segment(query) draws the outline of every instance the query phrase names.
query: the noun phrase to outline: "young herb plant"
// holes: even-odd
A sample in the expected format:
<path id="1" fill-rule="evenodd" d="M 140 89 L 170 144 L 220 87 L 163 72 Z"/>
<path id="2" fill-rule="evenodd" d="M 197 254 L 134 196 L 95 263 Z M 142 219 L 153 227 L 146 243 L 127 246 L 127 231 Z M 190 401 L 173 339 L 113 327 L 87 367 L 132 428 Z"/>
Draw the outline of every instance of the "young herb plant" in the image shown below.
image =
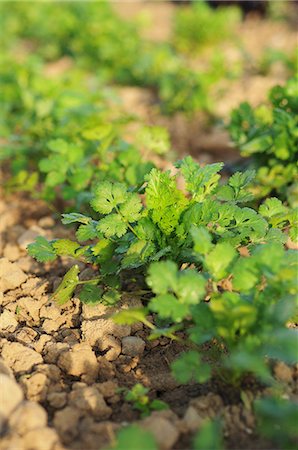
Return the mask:
<path id="1" fill-rule="evenodd" d="M 152 411 L 158 411 L 168 409 L 168 405 L 164 402 L 158 399 L 150 400 L 148 394 L 150 390 L 142 385 L 143 384 L 138 383 L 133 386 L 133 388 L 127 391 L 124 398 L 128 402 L 132 403 L 134 409 L 140 411 L 142 419 L 143 418 L 150 415 Z"/>
<path id="2" fill-rule="evenodd" d="M 286 201 L 292 206 L 297 206 L 298 178 L 298 104 L 297 77 L 289 79 L 284 86 L 276 86 L 269 92 L 269 104 L 264 104 L 255 109 L 248 103 L 243 103 L 232 112 L 229 129 L 232 140 L 240 150 L 242 156 L 251 157 L 253 167 L 257 170 L 257 174 L 253 190 L 256 197 L 263 198 L 270 194 L 276 195 L 281 199 Z"/>
<path id="3" fill-rule="evenodd" d="M 188 157 L 176 164 L 179 175 L 152 169 L 142 186 L 131 190 L 121 183 L 106 181 L 99 182 L 94 191 L 91 206 L 98 215 L 96 219 L 80 213 L 63 214 L 63 224 L 77 223 L 76 241 L 61 239 L 48 241 L 40 236 L 29 247 L 29 253 L 39 261 L 53 261 L 59 256 L 68 256 L 98 268 L 98 275 L 89 280 L 79 280 L 79 267 L 75 264 L 68 272 L 51 298 L 62 304 L 71 299 L 77 288 L 82 288 L 78 294 L 82 302 L 93 304 L 100 302 L 111 306 L 119 301 L 130 276 L 141 279 L 136 293 L 143 295 L 144 306 L 121 311 L 113 319 L 120 324 L 131 324 L 140 320 L 151 330 L 150 339 L 166 336 L 173 339 L 180 339 L 181 332 L 190 349 L 178 357 L 172 365 L 173 374 L 181 384 L 193 380 L 202 384 L 216 374 L 227 384 L 240 386 L 243 378 L 249 375 L 267 384 L 275 384 L 269 363 L 276 359 L 292 364 L 296 362 L 296 332 L 287 327 L 287 323 L 295 319 L 297 290 L 296 276 L 298 263 L 296 252 L 285 248 L 289 228 L 293 241 L 297 235 L 295 214 L 275 198 L 265 200 L 258 211 L 242 205 L 253 200 L 248 188 L 253 179 L 255 172 L 236 173 L 223 184 L 219 184 L 222 164 L 218 163 L 202 167 Z M 127 400 L 132 401 L 136 408 L 147 414 L 153 406 L 147 400 L 147 391 L 142 387 L 136 387 L 128 395 Z M 179 190 L 176 183 L 178 175 L 184 178 L 186 192 Z M 155 317 L 154 324 L 146 318 L 149 312 Z M 196 441 L 199 447 L 205 439 L 204 435 Z M 266 412 L 260 405 L 265 422 Z M 207 426 L 206 440 L 210 434 Z M 213 343 L 206 348 L 208 341 Z"/>

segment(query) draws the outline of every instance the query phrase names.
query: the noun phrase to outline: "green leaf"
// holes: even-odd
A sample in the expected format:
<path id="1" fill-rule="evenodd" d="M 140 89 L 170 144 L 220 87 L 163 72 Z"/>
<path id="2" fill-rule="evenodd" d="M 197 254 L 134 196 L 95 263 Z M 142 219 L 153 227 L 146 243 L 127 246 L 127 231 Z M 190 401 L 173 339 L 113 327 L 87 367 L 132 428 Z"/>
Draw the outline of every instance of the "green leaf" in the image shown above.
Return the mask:
<path id="1" fill-rule="evenodd" d="M 109 238 L 115 236 L 120 237 L 124 235 L 126 233 L 127 229 L 127 225 L 122 219 L 120 215 L 116 214 L 109 214 L 109 215 L 98 221 L 97 230 L 103 233 L 105 237 Z"/>
<path id="2" fill-rule="evenodd" d="M 251 201 L 254 197 L 252 193 L 246 190 L 247 185 L 251 184 L 252 181 L 255 177 L 255 170 L 247 170 L 245 173 L 237 172 L 228 180 L 228 185 L 220 186 L 218 190 L 217 197 L 218 199 L 226 201 L 232 201 L 236 203 L 242 203 L 246 202 Z"/>
<path id="3" fill-rule="evenodd" d="M 96 222 L 94 221 L 85 225 L 85 224 L 80 225 L 76 233 L 76 238 L 80 241 L 85 241 L 93 239 L 98 235 L 96 228 Z"/>
<path id="4" fill-rule="evenodd" d="M 195 271 L 190 269 L 181 272 L 178 281 L 176 292 L 180 302 L 189 305 L 193 304 L 197 304 L 200 300 L 204 298 L 205 294 L 205 287 L 206 281 L 203 276 L 199 274 Z"/>
<path id="5" fill-rule="evenodd" d="M 66 179 L 66 175 L 63 173 L 56 171 L 54 172 L 50 172 L 47 174 L 45 182 L 47 186 L 52 187 L 54 187 L 58 185 L 63 183 Z"/>
<path id="6" fill-rule="evenodd" d="M 147 323 L 148 322 L 146 318 L 148 311 L 146 308 L 130 308 L 126 310 L 123 310 L 113 315 L 113 319 L 115 323 L 122 325 L 131 325 L 137 322 Z"/>
<path id="7" fill-rule="evenodd" d="M 196 434 L 193 447 L 193 450 L 221 450 L 224 448 L 223 443 L 223 437 L 221 427 L 219 420 L 214 420 L 212 421 L 207 419 L 204 423 L 200 429 L 200 431 Z"/>
<path id="8" fill-rule="evenodd" d="M 178 299 L 174 295 L 170 294 L 162 294 L 155 297 L 150 301 L 149 305 L 149 309 L 154 312 L 158 313 L 160 318 L 169 318 L 176 322 L 181 322 L 189 313 L 189 306 L 186 304 L 180 303 Z"/>
<path id="9" fill-rule="evenodd" d="M 186 156 L 183 160 L 176 163 L 176 167 L 180 168 L 182 174 L 186 182 L 186 186 L 187 190 L 191 193 L 196 200 L 200 202 L 208 195 L 213 192 L 217 185 L 220 178 L 220 176 L 218 173 L 222 168 L 224 164 L 222 163 L 216 163 L 207 165 L 202 167 L 197 163 L 189 156 Z"/>
<path id="10" fill-rule="evenodd" d="M 47 240 L 43 237 L 42 236 L 38 236 L 35 241 L 35 242 L 28 245 L 27 249 L 30 256 L 34 257 L 37 261 L 42 262 L 53 261 L 55 260 L 57 256 L 54 248 L 52 242 Z"/>
<path id="11" fill-rule="evenodd" d="M 114 274 L 117 270 L 117 265 L 113 257 L 115 250 L 115 244 L 107 239 L 101 239 L 93 246 L 91 246 L 91 251 L 96 258 L 96 262 L 100 267 L 102 275 Z"/>
<path id="12" fill-rule="evenodd" d="M 136 221 L 141 217 L 141 213 L 140 212 L 142 208 L 142 204 L 140 199 L 138 195 L 136 194 L 129 194 L 129 196 L 127 200 L 119 207 L 120 214 L 123 216 L 126 221 L 131 223 Z"/>
<path id="13" fill-rule="evenodd" d="M 228 184 L 232 187 L 233 187 L 234 191 L 237 192 L 244 188 L 249 184 L 252 182 L 256 175 L 256 174 L 255 170 L 248 170 L 244 172 L 237 172 L 232 175 L 229 179 Z"/>
<path id="14" fill-rule="evenodd" d="M 194 324 L 189 330 L 189 335 L 191 340 L 195 343 L 199 345 L 211 340 L 216 334 L 215 323 L 215 318 L 209 306 L 209 303 L 201 302 L 192 310 L 192 319 Z"/>
<path id="15" fill-rule="evenodd" d="M 138 139 L 139 144 L 152 151 L 160 155 L 162 155 L 168 152 L 170 148 L 170 143 L 169 134 L 166 128 L 157 126 L 143 126 L 137 136 L 137 141 Z"/>
<path id="16" fill-rule="evenodd" d="M 151 433 L 140 428 L 136 425 L 131 425 L 130 427 L 124 428 L 117 434 L 116 443 L 111 449 L 116 450 L 127 450 L 125 449 L 138 450 L 140 449 L 145 450 L 158 450 L 158 447 L 156 443 L 155 439 Z"/>
<path id="17" fill-rule="evenodd" d="M 232 262 L 237 255 L 237 252 L 231 244 L 224 242 L 216 244 L 216 245 L 213 249 L 205 258 L 205 264 L 206 268 L 210 274 L 214 279 L 219 280 L 227 276 L 228 274 L 228 270 Z"/>
<path id="18" fill-rule="evenodd" d="M 155 247 L 152 242 L 148 242 L 144 240 L 137 240 L 131 244 L 121 262 L 121 268 L 135 268 L 140 266 L 144 264 L 155 251 Z"/>
<path id="19" fill-rule="evenodd" d="M 158 339 L 161 337 L 167 337 L 171 339 L 175 339 L 175 333 L 183 328 L 183 325 L 181 324 L 176 324 L 174 325 L 169 327 L 163 328 L 154 328 L 151 332 L 148 338 L 149 340 L 153 340 Z"/>
<path id="20" fill-rule="evenodd" d="M 148 183 L 146 189 L 146 204 L 153 222 L 157 224 L 162 232 L 169 236 L 172 233 L 178 224 L 181 214 L 189 201 L 184 196 L 182 192 L 177 189 L 175 177 L 171 177 L 170 172 L 162 172 L 156 169 L 152 169 L 148 177 Z"/>
<path id="21" fill-rule="evenodd" d="M 191 233 L 194 243 L 194 248 L 195 252 L 205 255 L 210 252 L 211 249 L 213 245 L 212 243 L 212 239 L 211 235 L 205 227 L 198 227 L 194 225 L 191 228 Z"/>
<path id="22" fill-rule="evenodd" d="M 90 203 L 93 209 L 97 212 L 104 214 L 109 214 L 114 208 L 120 204 L 124 203 L 127 199 L 127 191 L 125 185 L 120 183 L 112 183 L 108 181 L 103 181 L 97 185 L 94 193 L 94 197 Z"/>
<path id="23" fill-rule="evenodd" d="M 72 241 L 68 239 L 59 239 L 52 243 L 54 249 L 55 249 L 57 255 L 61 256 L 63 255 L 68 256 L 77 257 L 77 251 L 82 247 L 76 242 Z"/>
<path id="24" fill-rule="evenodd" d="M 47 142 L 47 146 L 49 149 L 50 150 L 54 152 L 65 154 L 68 152 L 69 147 L 69 143 L 62 139 L 53 139 Z"/>
<path id="25" fill-rule="evenodd" d="M 297 432 L 298 412 L 297 403 L 288 399 L 277 397 L 268 397 L 259 399 L 254 402 L 254 407 L 257 418 L 258 429 L 262 435 L 277 443 L 282 449 L 293 449 L 297 448 L 296 442 L 297 440 Z"/>
<path id="26" fill-rule="evenodd" d="M 111 288 L 105 291 L 102 297 L 102 303 L 107 306 L 113 306 L 119 302 L 121 298 L 121 294 L 118 290 Z"/>
<path id="27" fill-rule="evenodd" d="M 68 181 L 71 187 L 77 192 L 82 191 L 88 187 L 94 172 L 94 170 L 92 166 L 85 165 L 81 167 L 77 167 L 73 169 L 70 175 L 68 175 Z"/>
<path id="28" fill-rule="evenodd" d="M 155 262 L 151 264 L 148 271 L 147 284 L 152 290 L 155 294 L 166 294 L 170 290 L 175 291 L 177 286 L 177 280 L 178 270 L 177 266 L 174 262 L 170 261 L 164 261 L 160 262 Z"/>
<path id="29" fill-rule="evenodd" d="M 98 125 L 95 127 L 85 129 L 82 133 L 82 135 L 85 139 L 93 141 L 94 140 L 101 140 L 113 133 L 113 127 L 111 123 L 106 123 L 108 124 L 102 124 Z"/>
<path id="30" fill-rule="evenodd" d="M 281 242 L 275 242 L 269 243 L 266 246 L 262 245 L 258 246 L 253 250 L 252 255 L 256 265 L 264 276 L 270 275 L 279 271 L 284 257 L 284 248 Z"/>
<path id="31" fill-rule="evenodd" d="M 150 404 L 150 409 L 157 411 L 165 410 L 169 409 L 169 405 L 165 402 L 161 400 L 157 399 L 154 399 Z"/>
<path id="32" fill-rule="evenodd" d="M 65 214 L 62 214 L 62 220 L 61 220 L 63 224 L 79 223 L 84 224 L 89 224 L 92 220 L 91 218 L 82 214 L 78 213 L 69 213 Z"/>
<path id="33" fill-rule="evenodd" d="M 251 258 L 239 258 L 234 266 L 232 270 L 233 278 L 233 288 L 238 291 L 248 291 L 251 289 L 256 288 L 256 286 L 259 281 L 260 276 L 254 260 Z"/>
<path id="34" fill-rule="evenodd" d="M 272 379 L 270 372 L 264 360 L 264 356 L 256 352 L 252 353 L 248 350 L 240 349 L 235 351 L 227 358 L 226 362 L 226 366 L 232 369 L 235 374 L 238 370 L 240 374 L 241 373 L 247 373 L 251 372 L 255 374 L 258 378 L 265 382 L 269 382 L 273 380 Z"/>
<path id="35" fill-rule="evenodd" d="M 46 173 L 51 173 L 53 174 L 58 173 L 60 177 L 61 176 L 66 176 L 66 175 L 68 168 L 64 156 L 60 155 L 50 155 L 48 158 L 44 158 L 39 161 L 38 166 L 40 171 Z"/>
<path id="36" fill-rule="evenodd" d="M 250 208 L 238 208 L 235 212 L 235 220 L 236 224 L 235 228 L 239 229 L 239 233 L 242 238 L 249 237 L 252 242 L 256 241 L 254 240 L 260 241 L 264 237 L 268 228 L 268 224 L 257 212 Z"/>
<path id="37" fill-rule="evenodd" d="M 244 296 L 241 295 L 235 292 L 228 292 L 226 291 L 221 294 L 214 295 L 210 304 L 210 308 L 216 321 L 216 330 L 218 335 L 236 345 L 238 335 L 244 335 L 248 333 L 256 322 L 258 312 L 256 306 Z"/>
<path id="38" fill-rule="evenodd" d="M 79 267 L 75 264 L 64 276 L 62 281 L 54 293 L 52 294 L 51 299 L 58 303 L 60 305 L 62 305 L 69 301 L 72 296 L 77 285 L 79 281 L 78 275 L 79 273 Z"/>
<path id="39" fill-rule="evenodd" d="M 86 283 L 81 290 L 79 294 L 79 297 L 82 302 L 88 304 L 94 304 L 100 302 L 102 297 L 103 291 L 100 287 L 91 282 L 90 283 Z"/>
<path id="40" fill-rule="evenodd" d="M 269 218 L 271 218 L 277 215 L 283 215 L 287 213 L 287 209 L 278 198 L 273 197 L 265 200 L 265 202 L 261 205 L 259 209 L 259 213 L 263 216 Z"/>
<path id="41" fill-rule="evenodd" d="M 211 370 L 210 366 L 202 362 L 199 353 L 195 351 L 190 351 L 185 353 L 172 363 L 171 367 L 174 375 L 177 380 L 181 383 L 185 384 L 192 380 L 202 383 L 206 382 L 211 376 Z"/>

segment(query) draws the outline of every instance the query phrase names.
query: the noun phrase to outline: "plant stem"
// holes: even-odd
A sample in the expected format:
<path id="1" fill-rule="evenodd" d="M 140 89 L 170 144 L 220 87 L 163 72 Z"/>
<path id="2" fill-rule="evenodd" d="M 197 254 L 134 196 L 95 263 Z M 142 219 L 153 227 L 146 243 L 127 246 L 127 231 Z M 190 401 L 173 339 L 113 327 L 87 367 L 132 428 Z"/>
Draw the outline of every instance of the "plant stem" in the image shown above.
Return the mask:
<path id="1" fill-rule="evenodd" d="M 89 283 L 95 281 L 99 281 L 103 278 L 101 277 L 96 277 L 98 278 L 94 278 L 90 280 L 86 280 L 78 281 L 77 284 L 82 284 Z"/>

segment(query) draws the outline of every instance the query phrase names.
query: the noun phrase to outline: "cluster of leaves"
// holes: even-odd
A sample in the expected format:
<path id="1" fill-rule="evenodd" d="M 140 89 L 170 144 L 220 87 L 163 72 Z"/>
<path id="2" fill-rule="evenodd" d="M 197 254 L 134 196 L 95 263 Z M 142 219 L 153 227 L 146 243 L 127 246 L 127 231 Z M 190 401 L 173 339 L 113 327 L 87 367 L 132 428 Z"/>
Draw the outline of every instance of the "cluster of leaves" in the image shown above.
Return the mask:
<path id="1" fill-rule="evenodd" d="M 3 1 L 0 6 L 1 20 L 0 24 L 3 32 L 3 46 L 7 53 L 15 54 L 23 41 L 34 48 L 34 54 L 45 62 L 52 62 L 66 57 L 74 60 L 77 67 L 92 72 L 96 69 L 96 77 L 103 81 L 124 85 L 139 85 L 153 89 L 157 93 L 163 112 L 171 114 L 177 111 L 183 111 L 191 113 L 199 109 L 209 107 L 208 88 L 214 81 L 215 76 L 218 80 L 217 71 L 218 67 L 211 67 L 202 73 L 192 70 L 183 57 L 170 45 L 166 43 L 155 44 L 142 38 L 137 22 L 128 22 L 119 17 L 108 2 L 67 2 L 59 5 L 54 2 L 41 2 L 37 8 L 27 2 L 9 4 Z M 57 21 L 47 21 L 46 17 L 57 17 Z M 40 23 L 47 23 L 41 28 Z"/>
<path id="2" fill-rule="evenodd" d="M 268 75 L 272 69 L 276 65 L 282 65 L 287 72 L 289 72 L 289 76 L 293 76 L 296 72 L 297 48 L 293 51 L 288 54 L 280 50 L 273 48 L 268 47 L 264 52 L 257 63 L 257 68 L 258 72 L 264 76 Z"/>
<path id="3" fill-rule="evenodd" d="M 111 180 L 124 182 L 129 186 L 136 186 L 143 181 L 144 176 L 154 165 L 142 157 L 136 146 L 125 142 L 120 136 L 125 126 L 131 119 L 113 107 L 114 118 L 108 110 L 108 94 L 97 82 L 90 90 L 87 85 L 88 81 L 80 71 L 73 70 L 71 76 L 65 74 L 59 76 L 59 80 L 50 78 L 46 82 L 39 62 L 31 61 L 30 65 L 23 67 L 19 64 L 14 65 L 14 72 L 3 69 L 0 81 L 3 91 L 5 108 L 2 112 L 2 119 L 0 124 L 3 140 L 0 159 L 7 164 L 12 175 L 8 180 L 6 186 L 9 191 L 24 190 L 53 203 L 58 197 L 77 207 L 90 200 L 90 190 L 94 182 L 107 178 Z M 163 154 L 169 150 L 169 137 L 165 129 L 140 125 L 138 134 L 135 139 L 136 143 L 143 151 Z M 81 83 L 80 90 L 77 83 Z"/>
<path id="4" fill-rule="evenodd" d="M 173 44 L 179 51 L 187 53 L 196 53 L 200 51 L 208 45 L 220 42 L 226 38 L 231 37 L 241 19 L 241 11 L 237 6 L 221 7 L 215 11 L 206 1 L 199 1 L 192 4 L 190 8 L 182 8 L 177 11 L 175 15 L 173 34 Z"/>
<path id="5" fill-rule="evenodd" d="M 253 166 L 257 171 L 256 183 L 253 190 L 256 196 L 262 198 L 270 194 L 276 195 L 283 200 L 287 200 L 290 205 L 297 206 L 298 179 L 298 104 L 297 77 L 289 79 L 284 86 L 275 86 L 269 93 L 269 104 L 260 106 L 254 110 L 249 103 L 242 103 L 237 109 L 232 112 L 229 129 L 232 140 L 240 150 L 242 156 L 251 157 Z"/>
<path id="6" fill-rule="evenodd" d="M 217 246 L 208 257 L 208 262 L 212 257 L 220 264 L 221 251 L 225 253 L 227 246 L 251 245 L 267 241 L 284 241 L 282 229 L 291 225 L 291 236 L 295 238 L 295 215 L 285 207 L 276 199 L 267 200 L 260 208 L 260 214 L 251 208 L 238 206 L 239 204 L 251 200 L 251 194 L 247 192 L 246 187 L 253 179 L 253 172 L 235 173 L 224 186 L 218 186 L 222 163 L 212 164 L 202 168 L 189 157 L 177 163 L 186 184 L 187 194 L 180 191 L 176 185 L 176 176 L 172 176 L 169 171 L 164 172 L 153 168 L 145 178 L 144 185 L 128 189 L 126 184 L 108 181 L 99 182 L 94 190 L 93 197 L 90 204 L 95 213 L 100 214 L 98 219 L 78 213 L 63 214 L 62 222 L 66 224 L 79 223 L 76 234 L 77 242 L 63 239 L 48 242 L 41 238 L 29 247 L 30 254 L 40 261 L 52 260 L 61 255 L 77 257 L 99 267 L 99 275 L 104 279 L 113 275 L 120 276 L 124 270 L 137 270 L 144 273 L 150 263 L 166 257 L 177 262 L 179 267 L 183 264 L 199 263 L 193 251 L 193 225 L 204 226 L 214 237 Z M 193 299 L 183 292 L 189 280 L 182 278 L 178 284 L 176 293 L 179 297 L 179 283 L 181 283 L 181 295 L 186 297 L 188 307 Z M 220 266 L 211 268 L 215 276 L 223 277 L 225 273 Z M 89 301 L 100 301 L 98 296 L 90 296 Z M 81 294 L 86 301 L 86 285 Z M 98 292 L 93 283 L 90 292 Z M 204 240 L 206 245 L 210 242 L 207 234 Z M 81 243 L 93 240 L 85 246 Z M 184 315 L 189 310 L 184 308 Z M 233 251 L 231 259 L 235 256 Z"/>
<path id="7" fill-rule="evenodd" d="M 280 395 L 274 395 L 255 400 L 254 407 L 258 420 L 258 427 L 261 434 L 265 437 L 269 439 L 281 448 L 285 449 L 294 450 L 297 448 L 297 432 L 298 410 L 296 402 L 287 400 Z"/>
<path id="8" fill-rule="evenodd" d="M 64 239 L 48 241 L 41 237 L 29 247 L 29 253 L 40 261 L 54 260 L 58 256 L 66 255 L 98 266 L 99 274 L 98 278 L 88 281 L 79 282 L 77 265 L 70 270 L 53 296 L 61 303 L 69 300 L 78 284 L 85 284 L 78 296 L 85 302 L 114 302 L 120 297 L 114 294 L 123 272 L 130 271 L 147 274 L 147 284 L 155 295 L 148 304 L 148 309 L 170 324 L 169 329 L 161 332 L 174 334 L 177 324 L 183 324 L 183 329 L 187 329 L 190 341 L 198 346 L 211 339 L 222 341 L 229 352 L 220 354 L 224 365 L 236 378 L 248 370 L 265 379 L 270 377 L 264 358 L 269 355 L 290 360 L 293 356 L 291 346 L 291 331 L 283 329 L 284 324 L 293 313 L 293 295 L 295 288 L 296 259 L 294 253 L 284 250 L 283 243 L 287 238 L 282 230 L 290 226 L 291 237 L 295 239 L 295 215 L 274 198 L 266 200 L 260 207 L 258 212 L 240 204 L 251 199 L 251 194 L 245 189 L 253 176 L 252 172 L 234 174 L 224 186 L 218 186 L 222 164 L 212 164 L 202 168 L 190 158 L 186 158 L 177 164 L 186 183 L 187 195 L 176 187 L 176 177 L 153 168 L 146 178 L 143 201 L 139 193 L 128 190 L 124 184 L 103 181 L 98 184 L 91 202 L 92 209 L 101 215 L 98 220 L 78 213 L 63 214 L 63 224 L 80 223 L 76 233 L 77 242 Z M 212 375 L 210 367 L 200 361 L 198 351 L 192 351 L 175 363 L 174 370 L 181 381 L 186 381 L 194 375 L 200 383 Z M 147 309 L 132 312 L 134 318 L 145 320 Z M 126 312 L 122 312 L 117 320 L 130 320 Z M 249 254 L 239 252 L 243 245 Z M 80 243 L 93 240 L 86 245 Z"/>
<path id="9" fill-rule="evenodd" d="M 145 417 L 150 415 L 152 411 L 157 411 L 161 410 L 168 409 L 168 405 L 164 402 L 158 399 L 150 400 L 148 395 L 149 389 L 145 387 L 141 384 L 137 383 L 134 387 L 126 392 L 124 397 L 126 401 L 132 403 L 133 408 L 141 412 L 141 417 Z"/>

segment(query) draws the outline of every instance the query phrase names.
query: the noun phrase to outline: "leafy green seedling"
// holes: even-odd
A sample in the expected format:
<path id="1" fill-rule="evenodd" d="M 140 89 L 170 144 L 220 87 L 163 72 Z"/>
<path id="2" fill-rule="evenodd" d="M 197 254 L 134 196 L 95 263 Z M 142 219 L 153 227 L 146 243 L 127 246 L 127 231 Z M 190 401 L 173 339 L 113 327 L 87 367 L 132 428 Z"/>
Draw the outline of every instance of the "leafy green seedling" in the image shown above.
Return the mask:
<path id="1" fill-rule="evenodd" d="M 141 412 L 141 417 L 145 417 L 149 415 L 153 411 L 157 411 L 161 410 L 168 409 L 168 405 L 164 402 L 158 399 L 150 400 L 148 395 L 149 389 L 145 387 L 141 384 L 137 383 L 131 390 L 127 391 L 124 398 L 133 405 L 133 408 Z"/>

